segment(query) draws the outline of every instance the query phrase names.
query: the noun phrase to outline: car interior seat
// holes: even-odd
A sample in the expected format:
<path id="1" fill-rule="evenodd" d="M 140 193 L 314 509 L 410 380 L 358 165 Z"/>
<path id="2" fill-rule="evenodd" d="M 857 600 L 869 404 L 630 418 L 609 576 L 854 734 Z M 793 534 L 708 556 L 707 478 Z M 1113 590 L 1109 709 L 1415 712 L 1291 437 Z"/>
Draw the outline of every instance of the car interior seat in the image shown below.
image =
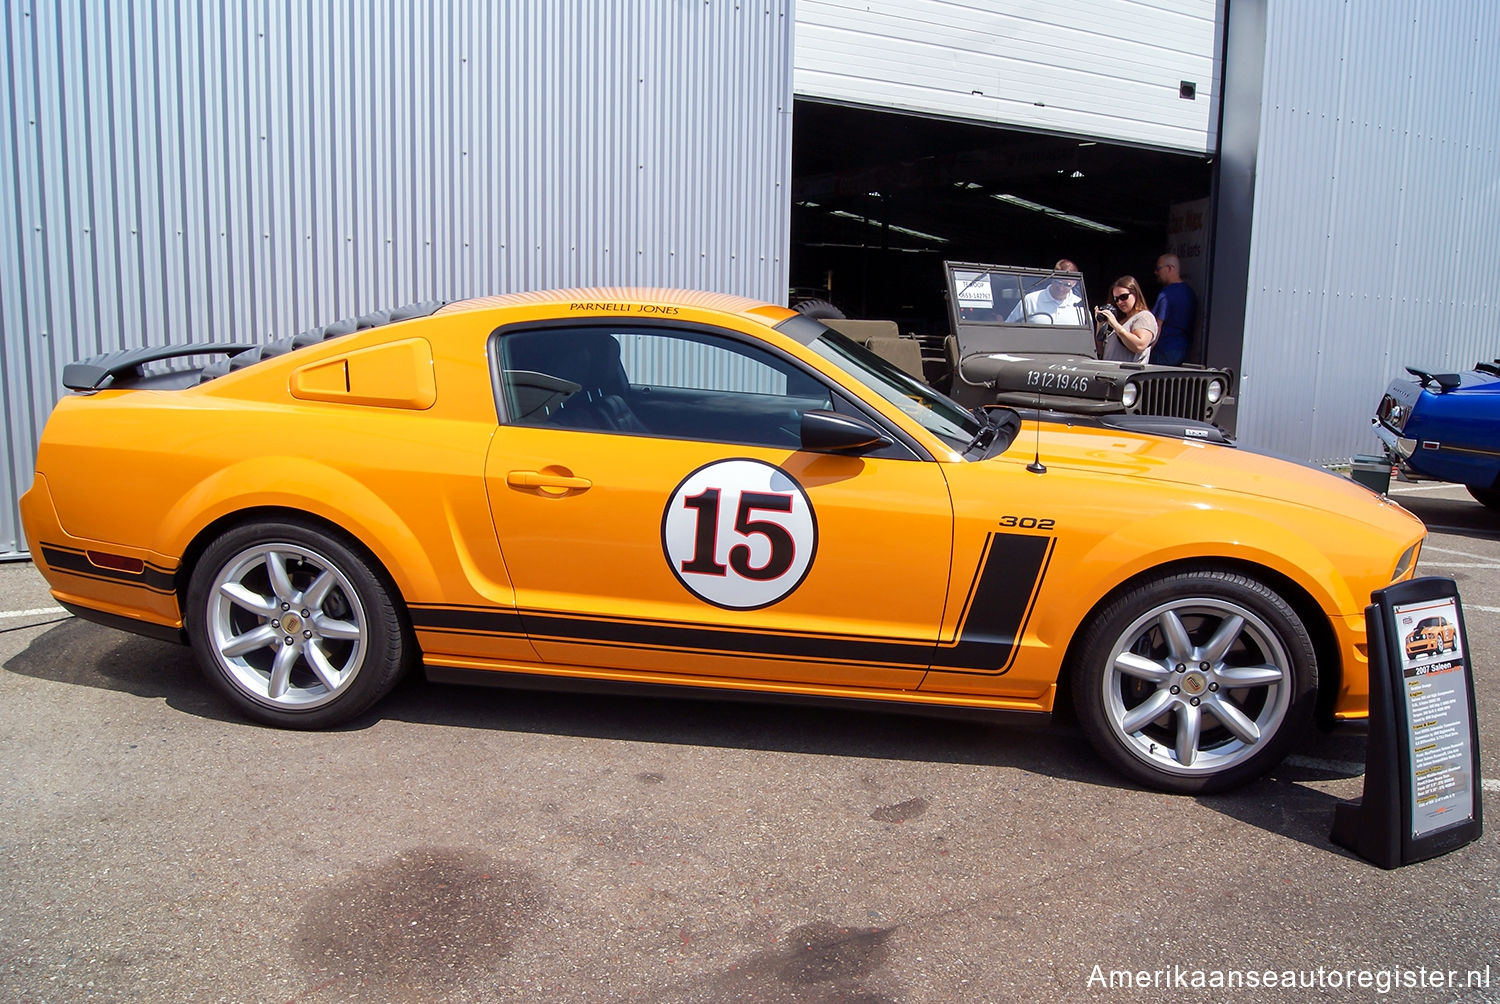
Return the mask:
<path id="1" fill-rule="evenodd" d="M 644 433 L 650 432 L 630 407 L 628 401 L 629 386 L 621 360 L 619 341 L 606 332 L 585 331 L 581 332 L 532 332 L 510 336 L 515 340 L 507 348 L 510 369 L 542 373 L 576 386 L 576 390 L 544 408 L 544 424 L 575 428 Z"/>

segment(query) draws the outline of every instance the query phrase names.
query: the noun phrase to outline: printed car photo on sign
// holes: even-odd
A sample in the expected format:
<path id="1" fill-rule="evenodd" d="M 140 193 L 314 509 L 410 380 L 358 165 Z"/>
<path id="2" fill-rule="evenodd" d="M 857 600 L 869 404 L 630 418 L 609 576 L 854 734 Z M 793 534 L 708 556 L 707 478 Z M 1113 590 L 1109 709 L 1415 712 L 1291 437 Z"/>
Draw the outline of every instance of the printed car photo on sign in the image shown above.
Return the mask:
<path id="1" fill-rule="evenodd" d="M 1404 626 L 1411 626 L 1404 638 L 1404 649 L 1407 662 L 1411 662 L 1419 658 L 1440 655 L 1449 651 L 1458 651 L 1457 631 L 1454 621 L 1445 616 L 1439 615 L 1421 617 L 1412 627 L 1409 623 L 1415 619 L 1412 614 L 1406 612 L 1403 616 Z"/>

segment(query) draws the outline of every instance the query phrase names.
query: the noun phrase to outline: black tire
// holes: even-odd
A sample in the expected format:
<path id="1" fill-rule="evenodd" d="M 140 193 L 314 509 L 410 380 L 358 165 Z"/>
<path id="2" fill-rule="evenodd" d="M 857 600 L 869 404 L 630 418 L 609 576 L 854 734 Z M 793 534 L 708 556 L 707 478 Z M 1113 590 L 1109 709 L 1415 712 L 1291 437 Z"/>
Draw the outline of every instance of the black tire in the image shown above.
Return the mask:
<path id="1" fill-rule="evenodd" d="M 365 711 L 393 688 L 416 651 L 386 579 L 376 564 L 355 545 L 298 521 L 242 524 L 209 545 L 195 568 L 189 585 L 186 614 L 189 639 L 206 677 L 246 716 L 269 725 L 301 729 L 323 728 L 342 723 Z"/>
<path id="2" fill-rule="evenodd" d="M 1273 589 L 1248 575 L 1203 567 L 1172 573 L 1136 585 L 1109 602 L 1087 627 L 1069 672 L 1078 720 L 1104 760 L 1135 781 L 1166 792 L 1199 794 L 1226 790 L 1253 780 L 1280 762 L 1314 718 L 1318 680 L 1315 652 L 1308 631 L 1293 609 Z"/>
<path id="3" fill-rule="evenodd" d="M 1470 486 L 1465 486 L 1468 493 L 1477 501 L 1490 510 L 1500 511 L 1500 490 L 1492 488 L 1482 488 Z"/>
<path id="4" fill-rule="evenodd" d="M 846 316 L 843 311 L 830 302 L 824 299 L 807 299 L 796 303 L 792 308 L 805 315 L 817 319 L 845 319 Z"/>

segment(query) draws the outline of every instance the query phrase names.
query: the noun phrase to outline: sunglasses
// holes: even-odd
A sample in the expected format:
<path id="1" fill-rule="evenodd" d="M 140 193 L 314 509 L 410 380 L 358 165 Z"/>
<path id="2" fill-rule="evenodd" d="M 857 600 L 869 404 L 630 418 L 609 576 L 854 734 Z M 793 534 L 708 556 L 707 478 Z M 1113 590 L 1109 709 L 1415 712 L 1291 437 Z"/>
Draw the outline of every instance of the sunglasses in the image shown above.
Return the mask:
<path id="1" fill-rule="evenodd" d="M 1114 302 L 1123 302 L 1134 297 L 1134 293 L 1124 293 L 1126 294 L 1115 295 L 1113 298 Z"/>

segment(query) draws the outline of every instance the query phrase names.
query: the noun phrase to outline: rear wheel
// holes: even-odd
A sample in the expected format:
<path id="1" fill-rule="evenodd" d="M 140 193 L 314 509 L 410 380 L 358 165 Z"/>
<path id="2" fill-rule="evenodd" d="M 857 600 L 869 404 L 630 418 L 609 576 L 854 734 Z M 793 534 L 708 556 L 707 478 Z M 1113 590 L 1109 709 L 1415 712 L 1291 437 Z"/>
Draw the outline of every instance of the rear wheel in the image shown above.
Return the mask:
<path id="1" fill-rule="evenodd" d="M 1266 584 L 1240 573 L 1203 569 L 1171 574 L 1139 585 L 1111 602 L 1089 627 L 1072 670 L 1073 694 L 1081 724 L 1101 755 L 1128 776 L 1156 788 L 1181 794 L 1226 790 L 1257 777 L 1280 761 L 1312 719 L 1317 683 L 1316 658 L 1307 630 L 1290 606 Z"/>
<path id="2" fill-rule="evenodd" d="M 1489 509 L 1500 511 L 1500 490 L 1492 488 L 1482 488 L 1470 486 L 1465 486 L 1468 493 L 1477 501 Z"/>
<path id="3" fill-rule="evenodd" d="M 363 712 L 394 686 L 406 664 L 410 647 L 391 592 L 369 559 L 349 545 L 309 526 L 289 522 L 248 524 L 229 531 L 207 549 L 195 569 L 188 592 L 188 632 L 196 655 L 207 677 L 247 716 L 275 726 L 316 729 L 337 724 Z"/>

